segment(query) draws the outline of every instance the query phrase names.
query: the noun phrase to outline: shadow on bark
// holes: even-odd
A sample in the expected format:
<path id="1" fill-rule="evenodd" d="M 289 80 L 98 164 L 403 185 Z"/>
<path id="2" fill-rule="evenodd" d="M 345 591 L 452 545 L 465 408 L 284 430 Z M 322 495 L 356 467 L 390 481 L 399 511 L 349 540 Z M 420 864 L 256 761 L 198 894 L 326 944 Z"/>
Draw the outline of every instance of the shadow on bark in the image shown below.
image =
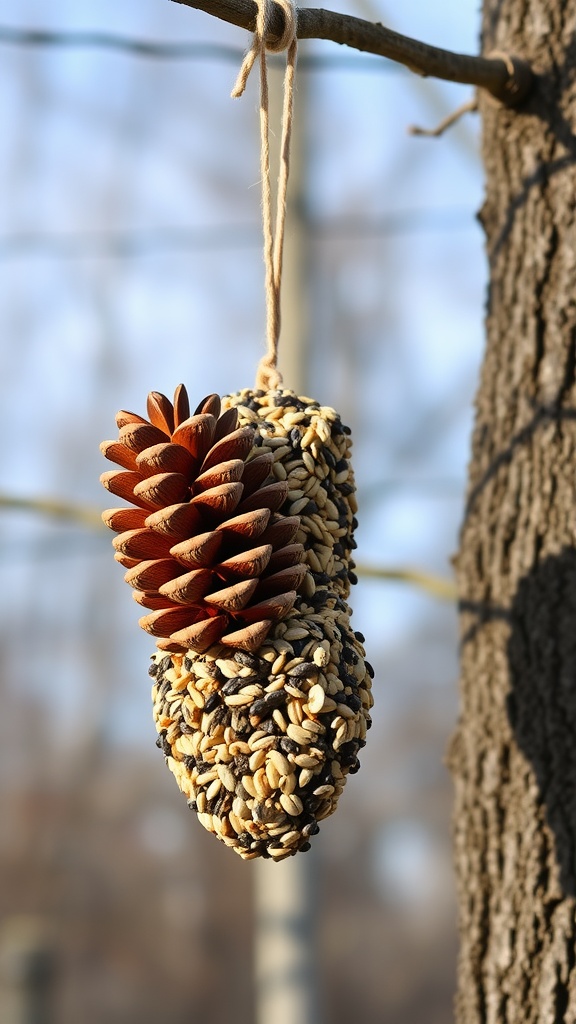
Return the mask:
<path id="1" fill-rule="evenodd" d="M 551 422 L 555 422 L 559 425 L 564 421 L 576 421 L 576 410 L 568 408 L 562 408 L 561 404 L 565 391 L 573 384 L 576 371 L 576 353 L 572 348 L 569 353 L 566 367 L 565 379 L 555 402 L 544 405 L 534 405 L 533 415 L 529 422 L 512 437 L 508 445 L 494 457 L 486 471 L 468 494 L 465 508 L 464 521 L 471 515 L 475 508 L 477 502 L 487 485 L 498 473 L 503 468 L 510 465 L 517 450 L 527 445 L 537 430 Z"/>
<path id="2" fill-rule="evenodd" d="M 508 647 L 511 687 L 507 702 L 508 715 L 517 743 L 534 770 L 547 822 L 554 835 L 562 889 L 565 894 L 576 896 L 576 551 L 565 547 L 558 555 L 546 558 L 521 580 L 510 613 L 511 632 Z"/>
<path id="3" fill-rule="evenodd" d="M 513 228 L 518 211 L 524 207 L 532 191 L 545 189 L 552 178 L 574 164 L 576 160 L 576 136 L 571 120 L 563 115 L 557 101 L 558 95 L 571 90 L 573 70 L 576 60 L 576 32 L 565 48 L 562 62 L 557 64 L 552 63 L 547 70 L 537 73 L 535 86 L 527 100 L 520 109 L 522 114 L 535 117 L 547 124 L 549 131 L 548 147 L 533 172 L 525 177 L 519 190 L 511 199 L 504 222 L 490 246 L 490 258 L 493 262 L 507 241 Z M 501 17 L 499 4 L 485 33 L 484 52 L 491 48 L 487 43 Z M 481 223 L 485 223 L 485 213 L 481 211 L 479 217 Z M 555 144 L 550 148 L 549 143 L 553 139 Z M 553 153 L 552 160 L 546 153 Z"/>

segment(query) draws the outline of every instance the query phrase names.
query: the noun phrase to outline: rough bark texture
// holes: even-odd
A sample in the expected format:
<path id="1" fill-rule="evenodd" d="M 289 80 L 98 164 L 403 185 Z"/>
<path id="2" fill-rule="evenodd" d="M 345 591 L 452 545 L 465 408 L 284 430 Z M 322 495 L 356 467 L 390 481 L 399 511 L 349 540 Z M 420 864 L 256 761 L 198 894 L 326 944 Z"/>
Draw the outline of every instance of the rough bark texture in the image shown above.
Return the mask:
<path id="1" fill-rule="evenodd" d="M 462 940 L 456 1014 L 459 1024 L 547 1024 L 576 1021 L 576 533 L 576 0 L 484 0 L 483 52 L 496 48 L 527 57 L 540 76 L 533 96 L 520 112 L 508 111 L 483 98 L 486 198 L 481 217 L 486 233 L 491 276 L 487 312 L 487 348 L 478 394 L 468 497 L 457 567 L 461 603 L 462 711 L 449 756 L 456 788 L 455 841 Z"/>

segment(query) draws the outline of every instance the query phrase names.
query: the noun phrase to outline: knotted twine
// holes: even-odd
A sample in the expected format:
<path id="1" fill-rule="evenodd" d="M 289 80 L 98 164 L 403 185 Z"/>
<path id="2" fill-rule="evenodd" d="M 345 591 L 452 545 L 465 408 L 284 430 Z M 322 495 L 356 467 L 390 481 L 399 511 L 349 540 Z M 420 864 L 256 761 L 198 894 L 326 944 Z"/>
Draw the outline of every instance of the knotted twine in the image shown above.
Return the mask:
<path id="1" fill-rule="evenodd" d="M 257 0 L 258 11 L 253 42 L 245 57 L 231 96 L 237 98 L 243 94 L 249 75 L 256 60 L 260 59 L 260 163 L 261 167 L 266 301 L 266 329 L 267 351 L 260 361 L 257 370 L 256 389 L 273 390 L 281 385 L 283 378 L 277 368 L 278 347 L 281 323 L 280 300 L 287 192 L 289 172 L 295 72 L 297 49 L 297 20 L 295 0 L 274 0 L 282 9 L 284 16 L 284 29 L 280 38 L 275 41 L 270 39 L 270 28 L 273 6 L 272 0 Z M 288 51 L 284 82 L 282 120 L 276 213 L 274 228 L 272 221 L 272 193 L 270 177 L 269 116 L 269 99 L 266 49 L 275 52 Z"/>

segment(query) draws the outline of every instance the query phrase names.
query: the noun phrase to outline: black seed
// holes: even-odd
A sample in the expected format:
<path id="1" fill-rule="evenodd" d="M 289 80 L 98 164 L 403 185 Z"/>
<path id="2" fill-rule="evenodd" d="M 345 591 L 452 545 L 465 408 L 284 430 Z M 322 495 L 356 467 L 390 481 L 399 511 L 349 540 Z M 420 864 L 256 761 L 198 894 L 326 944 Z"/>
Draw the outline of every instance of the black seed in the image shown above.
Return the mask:
<path id="1" fill-rule="evenodd" d="M 343 483 L 339 485 L 340 492 L 345 496 L 348 496 L 353 493 L 355 489 L 354 486 L 348 483 Z M 352 527 L 355 528 L 357 527 Z"/>
<path id="2" fill-rule="evenodd" d="M 323 572 L 314 573 L 313 571 L 312 575 L 314 579 L 317 586 L 325 586 L 329 585 L 330 581 L 330 577 L 327 573 Z"/>
<path id="3" fill-rule="evenodd" d="M 159 665 L 155 662 L 152 662 L 148 670 L 148 674 L 153 677 L 157 674 Z"/>
<path id="4" fill-rule="evenodd" d="M 182 734 L 191 734 L 196 730 L 183 720 L 180 723 L 180 730 Z"/>
<path id="5" fill-rule="evenodd" d="M 314 501 L 311 498 L 304 507 L 300 511 L 299 515 L 304 516 L 310 516 L 318 512 L 318 507 Z"/>
<path id="6" fill-rule="evenodd" d="M 305 825 L 302 829 L 302 835 L 307 838 L 314 835 L 319 834 L 320 828 L 316 820 L 313 819 Z"/>
<path id="7" fill-rule="evenodd" d="M 366 746 L 366 740 L 364 739 L 358 739 L 358 744 L 360 749 L 361 749 Z"/>
<path id="8" fill-rule="evenodd" d="M 355 774 L 359 771 L 361 766 L 359 761 L 356 757 L 353 762 L 349 767 L 349 773 L 353 775 L 354 774 Z"/>
<path id="9" fill-rule="evenodd" d="M 284 754 L 295 753 L 299 753 L 300 749 L 299 744 L 288 737 L 283 736 L 279 741 L 278 745 L 280 749 Z"/>
<path id="10" fill-rule="evenodd" d="M 217 692 L 213 692 L 206 699 L 204 707 L 204 711 L 208 714 L 212 712 L 220 703 L 220 697 Z"/>
<path id="11" fill-rule="evenodd" d="M 325 449 L 323 453 L 326 462 L 330 468 L 334 469 L 336 464 L 336 460 L 334 456 L 330 450 Z"/>
<path id="12" fill-rule="evenodd" d="M 191 659 L 187 656 L 185 656 L 183 663 L 183 665 L 186 671 L 191 671 L 193 666 L 193 663 Z"/>
<path id="13" fill-rule="evenodd" d="M 263 717 L 269 713 L 269 705 L 267 705 L 264 699 L 256 699 L 250 706 L 248 710 L 249 716 L 259 718 Z"/>
<path id="14" fill-rule="evenodd" d="M 356 585 L 358 582 L 358 578 L 356 574 L 352 571 L 350 571 L 348 575 L 350 582 L 352 585 Z"/>
<path id="15" fill-rule="evenodd" d="M 311 848 L 311 844 L 308 842 L 306 842 L 299 847 L 301 853 L 302 852 L 308 852 Z"/>
<path id="16" fill-rule="evenodd" d="M 252 837 L 248 832 L 244 832 L 239 835 L 237 840 L 238 844 L 244 848 L 250 848 L 252 841 Z"/>
<path id="17" fill-rule="evenodd" d="M 371 664 L 367 661 L 365 661 L 365 664 L 366 670 L 369 676 L 373 679 L 374 677 L 374 670 Z"/>
<path id="18" fill-rule="evenodd" d="M 158 736 L 156 739 L 155 744 L 157 747 L 161 749 L 162 747 L 162 742 L 160 737 Z"/>
<path id="19" fill-rule="evenodd" d="M 290 641 L 293 649 L 295 656 L 299 657 L 301 654 L 305 646 L 309 643 L 310 637 L 299 639 Z"/>
<path id="20" fill-rule="evenodd" d="M 343 660 L 348 664 L 355 664 L 357 661 L 357 657 L 352 650 L 348 647 L 344 645 L 341 656 Z"/>
<path id="21" fill-rule="evenodd" d="M 192 799 L 191 799 L 186 802 L 188 806 L 191 810 L 196 811 L 197 808 L 196 801 Z"/>
<path id="22" fill-rule="evenodd" d="M 185 764 L 187 769 L 191 772 L 196 766 L 196 759 L 193 755 L 189 755 L 185 757 Z"/>
<path id="23" fill-rule="evenodd" d="M 288 675 L 289 678 L 302 678 L 312 674 L 318 674 L 320 668 L 313 662 L 307 661 L 295 666 L 289 670 Z"/>
<path id="24" fill-rule="evenodd" d="M 263 720 L 259 723 L 259 728 L 269 735 L 276 735 L 280 733 L 280 729 L 272 719 L 268 718 Z"/>
<path id="25" fill-rule="evenodd" d="M 351 757 L 349 756 L 355 757 L 358 749 L 358 745 L 355 740 L 351 740 L 341 745 L 338 752 L 343 758 Z"/>
<path id="26" fill-rule="evenodd" d="M 213 715 L 212 724 L 225 726 L 229 725 L 232 717 L 229 709 L 225 705 L 221 705 L 214 710 Z"/>
<path id="27" fill-rule="evenodd" d="M 263 442 L 263 438 L 262 437 L 259 433 L 255 433 L 253 441 L 253 445 L 254 447 L 258 447 L 262 446 Z"/>
<path id="28" fill-rule="evenodd" d="M 281 690 L 273 691 L 265 695 L 264 701 L 268 708 L 278 708 L 284 705 L 287 699 L 287 694 L 282 688 Z"/>
<path id="29" fill-rule="evenodd" d="M 366 729 L 369 730 L 372 728 L 372 724 L 373 724 L 372 720 L 370 717 L 366 717 Z"/>
<path id="30" fill-rule="evenodd" d="M 240 664 L 250 668 L 254 670 L 258 670 L 260 666 L 260 660 L 256 657 L 248 652 L 239 650 L 234 653 L 234 660 Z"/>
<path id="31" fill-rule="evenodd" d="M 296 449 L 300 449 L 302 435 L 301 431 L 296 427 L 294 427 L 290 430 L 289 437 L 292 447 Z"/>
<path id="32" fill-rule="evenodd" d="M 237 694 L 240 689 L 246 684 L 243 678 L 234 678 L 229 680 L 221 687 L 221 692 L 223 696 L 229 696 Z"/>
<path id="33" fill-rule="evenodd" d="M 356 516 L 355 515 L 352 519 L 352 529 L 355 530 L 357 529 L 359 525 L 358 520 Z"/>
<path id="34" fill-rule="evenodd" d="M 346 702 L 348 706 L 352 711 L 356 712 L 360 710 L 361 706 L 361 701 L 359 697 L 355 694 L 350 694 L 347 698 Z"/>
<path id="35" fill-rule="evenodd" d="M 207 675 L 212 678 L 221 683 L 226 683 L 227 679 L 216 664 L 213 662 L 204 662 L 204 668 Z"/>
<path id="36" fill-rule="evenodd" d="M 166 756 L 171 756 L 171 747 L 170 743 L 166 740 L 166 735 L 164 734 L 161 739 L 161 746 L 163 751 Z"/>
<path id="37" fill-rule="evenodd" d="M 344 554 L 344 549 L 341 543 L 339 542 L 335 542 L 333 550 L 334 550 L 334 554 L 338 556 L 338 557 L 342 557 Z"/>
<path id="38" fill-rule="evenodd" d="M 164 674 L 172 665 L 172 660 L 170 656 L 165 656 L 159 664 L 159 671 Z"/>
<path id="39" fill-rule="evenodd" d="M 233 725 L 234 730 L 239 737 L 242 737 L 249 734 L 252 730 L 252 728 L 248 718 L 244 715 L 236 714 L 236 723 L 234 727 Z"/>
<path id="40" fill-rule="evenodd" d="M 349 436 L 350 434 L 351 436 L 351 429 L 350 427 L 346 425 L 342 425 L 342 429 L 344 433 L 345 434 Z"/>
<path id="41" fill-rule="evenodd" d="M 249 757 L 244 754 L 239 754 L 234 757 L 234 770 L 237 775 L 241 776 L 249 773 Z"/>
<path id="42" fill-rule="evenodd" d="M 336 463 L 335 468 L 336 472 L 339 473 L 347 469 L 348 469 L 348 461 L 344 458 L 342 458 Z"/>
<path id="43" fill-rule="evenodd" d="M 230 793 L 225 792 L 224 794 L 220 796 L 216 803 L 214 811 L 218 817 L 221 817 L 230 811 L 232 804 L 232 798 Z"/>

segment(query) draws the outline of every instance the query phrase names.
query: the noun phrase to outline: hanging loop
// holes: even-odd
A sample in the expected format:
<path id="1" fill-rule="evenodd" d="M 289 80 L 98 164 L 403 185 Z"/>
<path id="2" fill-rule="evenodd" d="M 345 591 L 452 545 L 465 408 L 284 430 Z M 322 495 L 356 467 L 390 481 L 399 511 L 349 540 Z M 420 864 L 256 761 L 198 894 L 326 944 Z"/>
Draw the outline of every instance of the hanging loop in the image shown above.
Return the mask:
<path id="1" fill-rule="evenodd" d="M 266 322 L 267 354 L 260 360 L 255 387 L 273 391 L 282 384 L 282 377 L 277 368 L 278 348 L 281 322 L 280 309 L 280 298 L 291 136 L 293 113 L 294 84 L 297 50 L 297 14 L 294 0 L 275 0 L 284 12 L 284 30 L 280 38 L 270 41 L 268 31 L 273 5 L 272 0 L 258 0 L 257 22 L 252 44 L 245 57 L 232 93 L 235 98 L 243 94 L 251 70 L 258 57 L 260 62 L 260 128 L 263 230 L 264 234 L 264 259 L 266 271 Z M 269 100 L 266 49 L 276 52 L 287 50 L 287 60 L 284 84 L 280 157 L 275 224 L 273 227 L 270 171 L 269 122 Z"/>

